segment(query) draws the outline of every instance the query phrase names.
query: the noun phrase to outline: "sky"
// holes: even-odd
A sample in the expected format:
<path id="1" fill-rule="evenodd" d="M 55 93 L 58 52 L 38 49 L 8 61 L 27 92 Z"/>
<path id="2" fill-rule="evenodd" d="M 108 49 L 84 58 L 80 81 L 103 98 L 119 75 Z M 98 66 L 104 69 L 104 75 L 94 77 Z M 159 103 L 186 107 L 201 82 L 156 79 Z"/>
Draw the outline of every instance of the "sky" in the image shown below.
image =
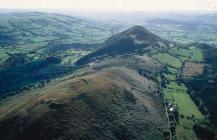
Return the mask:
<path id="1" fill-rule="evenodd" d="M 0 0 L 0 8 L 9 9 L 61 9 L 82 10 L 92 10 L 96 11 L 100 10 L 113 11 L 119 10 L 120 11 L 136 11 L 157 10 L 174 11 L 184 10 L 182 11 L 189 10 L 216 10 L 217 4 L 217 0 Z"/>

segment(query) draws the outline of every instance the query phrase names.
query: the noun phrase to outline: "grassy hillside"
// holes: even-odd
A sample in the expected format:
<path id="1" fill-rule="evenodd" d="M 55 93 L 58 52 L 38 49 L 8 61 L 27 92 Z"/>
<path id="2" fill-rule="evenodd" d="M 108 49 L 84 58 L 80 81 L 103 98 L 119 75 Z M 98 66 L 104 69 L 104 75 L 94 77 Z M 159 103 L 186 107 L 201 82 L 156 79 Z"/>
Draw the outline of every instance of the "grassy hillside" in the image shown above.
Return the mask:
<path id="1" fill-rule="evenodd" d="M 24 140 L 31 139 L 66 139 L 70 138 L 79 139 L 148 139 L 165 139 L 164 135 L 168 133 L 168 128 L 163 99 L 159 94 L 156 94 L 158 89 L 156 84 L 152 81 L 140 76 L 137 72 L 124 68 L 107 68 L 107 69 L 93 73 L 92 70 L 81 70 L 64 78 L 49 84 L 45 88 L 33 91 L 31 93 L 18 95 L 0 103 L 0 122 L 1 138 L 11 140 L 15 138 Z M 22 131 L 16 131 L 17 128 L 22 129 Z M 41 135 L 35 135 L 36 132 Z"/>

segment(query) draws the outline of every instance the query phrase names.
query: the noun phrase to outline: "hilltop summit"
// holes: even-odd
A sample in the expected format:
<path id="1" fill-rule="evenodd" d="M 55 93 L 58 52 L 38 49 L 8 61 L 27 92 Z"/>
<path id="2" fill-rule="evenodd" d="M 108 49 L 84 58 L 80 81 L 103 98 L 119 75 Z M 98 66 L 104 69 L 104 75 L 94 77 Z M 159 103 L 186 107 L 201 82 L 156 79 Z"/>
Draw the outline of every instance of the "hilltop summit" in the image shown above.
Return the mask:
<path id="1" fill-rule="evenodd" d="M 137 25 L 123 32 L 117 34 L 111 37 L 107 40 L 104 43 L 102 48 L 88 55 L 87 55 L 76 62 L 77 65 L 80 65 L 85 64 L 97 58 L 101 58 L 105 56 L 114 56 L 124 54 L 134 53 L 138 52 L 142 52 L 148 49 L 150 49 L 150 47 L 155 46 L 160 43 L 163 44 L 168 44 L 169 41 L 163 39 L 147 30 L 146 28 L 142 26 Z"/>

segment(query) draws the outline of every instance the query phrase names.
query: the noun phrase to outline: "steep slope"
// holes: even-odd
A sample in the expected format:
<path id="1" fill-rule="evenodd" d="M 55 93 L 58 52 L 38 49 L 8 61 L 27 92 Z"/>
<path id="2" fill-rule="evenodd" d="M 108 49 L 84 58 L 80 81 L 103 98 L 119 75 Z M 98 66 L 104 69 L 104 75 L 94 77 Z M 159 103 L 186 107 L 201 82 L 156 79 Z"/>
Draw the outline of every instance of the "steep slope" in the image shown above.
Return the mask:
<path id="1" fill-rule="evenodd" d="M 168 126 L 164 108 L 164 103 L 162 97 L 156 84 L 152 81 L 140 76 L 137 72 L 126 68 L 116 67 L 112 68 L 108 68 L 94 72 L 91 69 L 87 70 L 81 70 L 72 75 L 66 77 L 52 83 L 45 88 L 33 91 L 31 93 L 18 95 L 0 103 L 0 137 L 4 140 L 25 140 L 66 139 L 92 139 L 96 140 L 107 139 L 130 139 L 165 139 L 164 135 L 168 133 Z"/>
<path id="2" fill-rule="evenodd" d="M 106 57 L 119 55 L 129 53 L 143 53 L 153 48 L 153 47 L 157 47 L 161 45 L 169 45 L 169 42 L 155 35 L 147 30 L 142 26 L 135 26 L 123 32 L 115 35 L 105 41 L 103 45 L 104 47 L 100 49 L 85 56 L 77 61 L 76 64 L 79 65 L 85 64 L 89 62 L 93 61 L 96 59 L 101 59 Z"/>

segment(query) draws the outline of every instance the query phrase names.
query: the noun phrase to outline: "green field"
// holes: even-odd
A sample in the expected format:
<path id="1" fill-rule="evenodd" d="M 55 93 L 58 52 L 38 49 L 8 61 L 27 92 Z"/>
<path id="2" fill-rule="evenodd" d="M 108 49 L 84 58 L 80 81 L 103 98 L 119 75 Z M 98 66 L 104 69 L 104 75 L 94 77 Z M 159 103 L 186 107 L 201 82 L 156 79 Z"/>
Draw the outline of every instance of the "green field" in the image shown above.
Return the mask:
<path id="1" fill-rule="evenodd" d="M 169 67 L 165 67 L 168 69 L 168 72 L 174 75 L 178 75 L 179 73 L 179 69 L 174 68 L 167 66 Z"/>
<path id="2" fill-rule="evenodd" d="M 163 92 L 165 100 L 170 103 L 173 104 L 178 111 L 179 113 L 179 120 L 176 124 L 176 134 L 177 140 L 196 140 L 197 138 L 193 130 L 193 126 L 198 120 L 202 120 L 204 118 L 203 116 L 196 105 L 188 94 L 186 85 L 182 83 L 177 81 L 179 76 L 181 72 L 181 68 L 186 60 L 187 63 L 188 61 L 199 62 L 203 61 L 203 56 L 202 51 L 194 47 L 186 48 L 182 48 L 174 47 L 166 50 L 169 53 L 158 53 L 151 56 L 155 58 L 162 63 L 170 66 L 166 66 L 166 71 L 167 72 L 163 73 L 164 78 L 166 78 L 162 80 L 158 75 L 158 81 L 163 82 L 163 80 L 167 81 L 166 87 L 163 88 Z"/>
<path id="3" fill-rule="evenodd" d="M 164 90 L 165 98 L 170 101 L 173 102 L 173 103 L 178 105 L 179 110 L 180 114 L 181 114 L 187 117 L 187 116 L 191 117 L 193 115 L 198 119 L 202 119 L 203 117 L 202 115 L 195 104 L 191 99 L 189 95 L 185 92 L 179 92 L 179 87 L 176 88 L 178 89 L 168 90 Z"/>
<path id="4" fill-rule="evenodd" d="M 72 49 L 69 50 L 65 51 L 66 52 L 61 52 L 58 54 L 56 55 L 61 58 L 62 58 L 62 60 L 61 64 L 72 64 L 76 62 L 77 60 L 83 56 L 87 55 L 87 54 L 91 52 L 89 51 L 84 51 L 86 50 L 80 51 Z"/>
<path id="5" fill-rule="evenodd" d="M 180 55 L 178 56 L 189 57 L 191 55 L 191 51 L 190 51 L 187 49 L 175 47 L 174 47 L 170 49 L 169 48 L 169 52 L 175 54 Z"/>
<path id="6" fill-rule="evenodd" d="M 175 57 L 170 55 L 167 53 L 158 53 L 151 56 L 156 59 L 160 62 L 166 64 L 175 68 L 180 68 L 182 64 L 181 64 L 180 60 Z"/>
<path id="7" fill-rule="evenodd" d="M 180 22 L 180 17 L 179 17 L 176 19 L 170 18 L 173 20 L 166 20 L 166 23 L 164 22 L 165 20 L 163 18 L 152 22 L 147 24 L 148 27 L 149 25 L 150 30 L 156 34 L 173 42 L 179 42 L 177 43 L 187 44 L 191 43 L 196 42 L 211 44 L 217 44 L 217 37 L 216 30 L 216 26 L 213 26 L 213 23 L 216 24 L 216 18 L 213 14 L 213 16 L 211 19 L 210 16 L 209 16 L 203 16 L 203 21 L 196 16 L 194 17 L 191 16 L 188 21 L 191 24 L 183 24 L 183 22 Z M 206 21 L 212 20 L 212 22 L 208 22 Z M 194 21 L 199 20 L 201 21 L 196 22 Z M 210 19 L 205 20 L 207 17 Z M 207 22 L 205 23 L 207 24 L 203 24 L 203 22 Z M 190 26 L 191 28 L 188 27 Z M 175 24 L 174 22 L 175 20 Z"/>
<path id="8" fill-rule="evenodd" d="M 176 90 L 180 92 L 183 91 L 181 92 L 186 92 L 187 88 L 183 83 L 177 84 L 179 83 L 174 82 L 170 82 L 167 86 L 168 89 L 171 89 Z"/>
<path id="9" fill-rule="evenodd" d="M 196 62 L 200 61 L 199 62 L 204 60 L 202 51 L 198 49 L 194 49 L 192 50 L 193 52 L 190 60 L 193 61 L 198 61 Z"/>
<path id="10" fill-rule="evenodd" d="M 189 140 L 196 139 L 196 137 L 193 130 L 192 131 L 193 125 L 195 120 L 199 120 L 203 119 L 203 116 L 195 104 L 187 93 L 186 90 L 187 89 L 184 84 L 178 85 L 177 83 L 171 82 L 171 84 L 169 84 L 167 88 L 163 89 L 163 91 L 165 99 L 171 103 L 175 104 L 177 106 L 179 114 L 179 116 L 181 116 L 183 117 L 180 117 L 179 122 L 176 128 L 176 135 L 178 140 Z"/>
<path id="11" fill-rule="evenodd" d="M 174 47 L 170 49 L 168 49 L 168 52 L 172 54 L 177 55 L 177 57 L 181 59 L 182 61 L 183 62 L 188 60 L 189 61 L 196 61 L 198 62 L 203 61 L 204 58 L 203 57 L 202 51 L 199 49 L 194 47 L 190 47 L 190 49 L 188 48 L 182 48 Z"/>
<path id="12" fill-rule="evenodd" d="M 7 52 L 2 49 L 0 49 L 0 64 L 1 64 L 9 58 L 9 55 L 6 53 Z"/>
<path id="13" fill-rule="evenodd" d="M 165 78 L 171 81 L 175 81 L 177 79 L 177 75 L 171 74 L 164 74 Z"/>
<path id="14" fill-rule="evenodd" d="M 180 125 L 177 125 L 176 130 L 177 139 L 180 140 L 197 140 L 197 138 L 195 134 L 192 130 L 193 125 L 192 124 L 192 123 L 187 120 L 187 121 L 183 119 L 180 121 Z"/>

